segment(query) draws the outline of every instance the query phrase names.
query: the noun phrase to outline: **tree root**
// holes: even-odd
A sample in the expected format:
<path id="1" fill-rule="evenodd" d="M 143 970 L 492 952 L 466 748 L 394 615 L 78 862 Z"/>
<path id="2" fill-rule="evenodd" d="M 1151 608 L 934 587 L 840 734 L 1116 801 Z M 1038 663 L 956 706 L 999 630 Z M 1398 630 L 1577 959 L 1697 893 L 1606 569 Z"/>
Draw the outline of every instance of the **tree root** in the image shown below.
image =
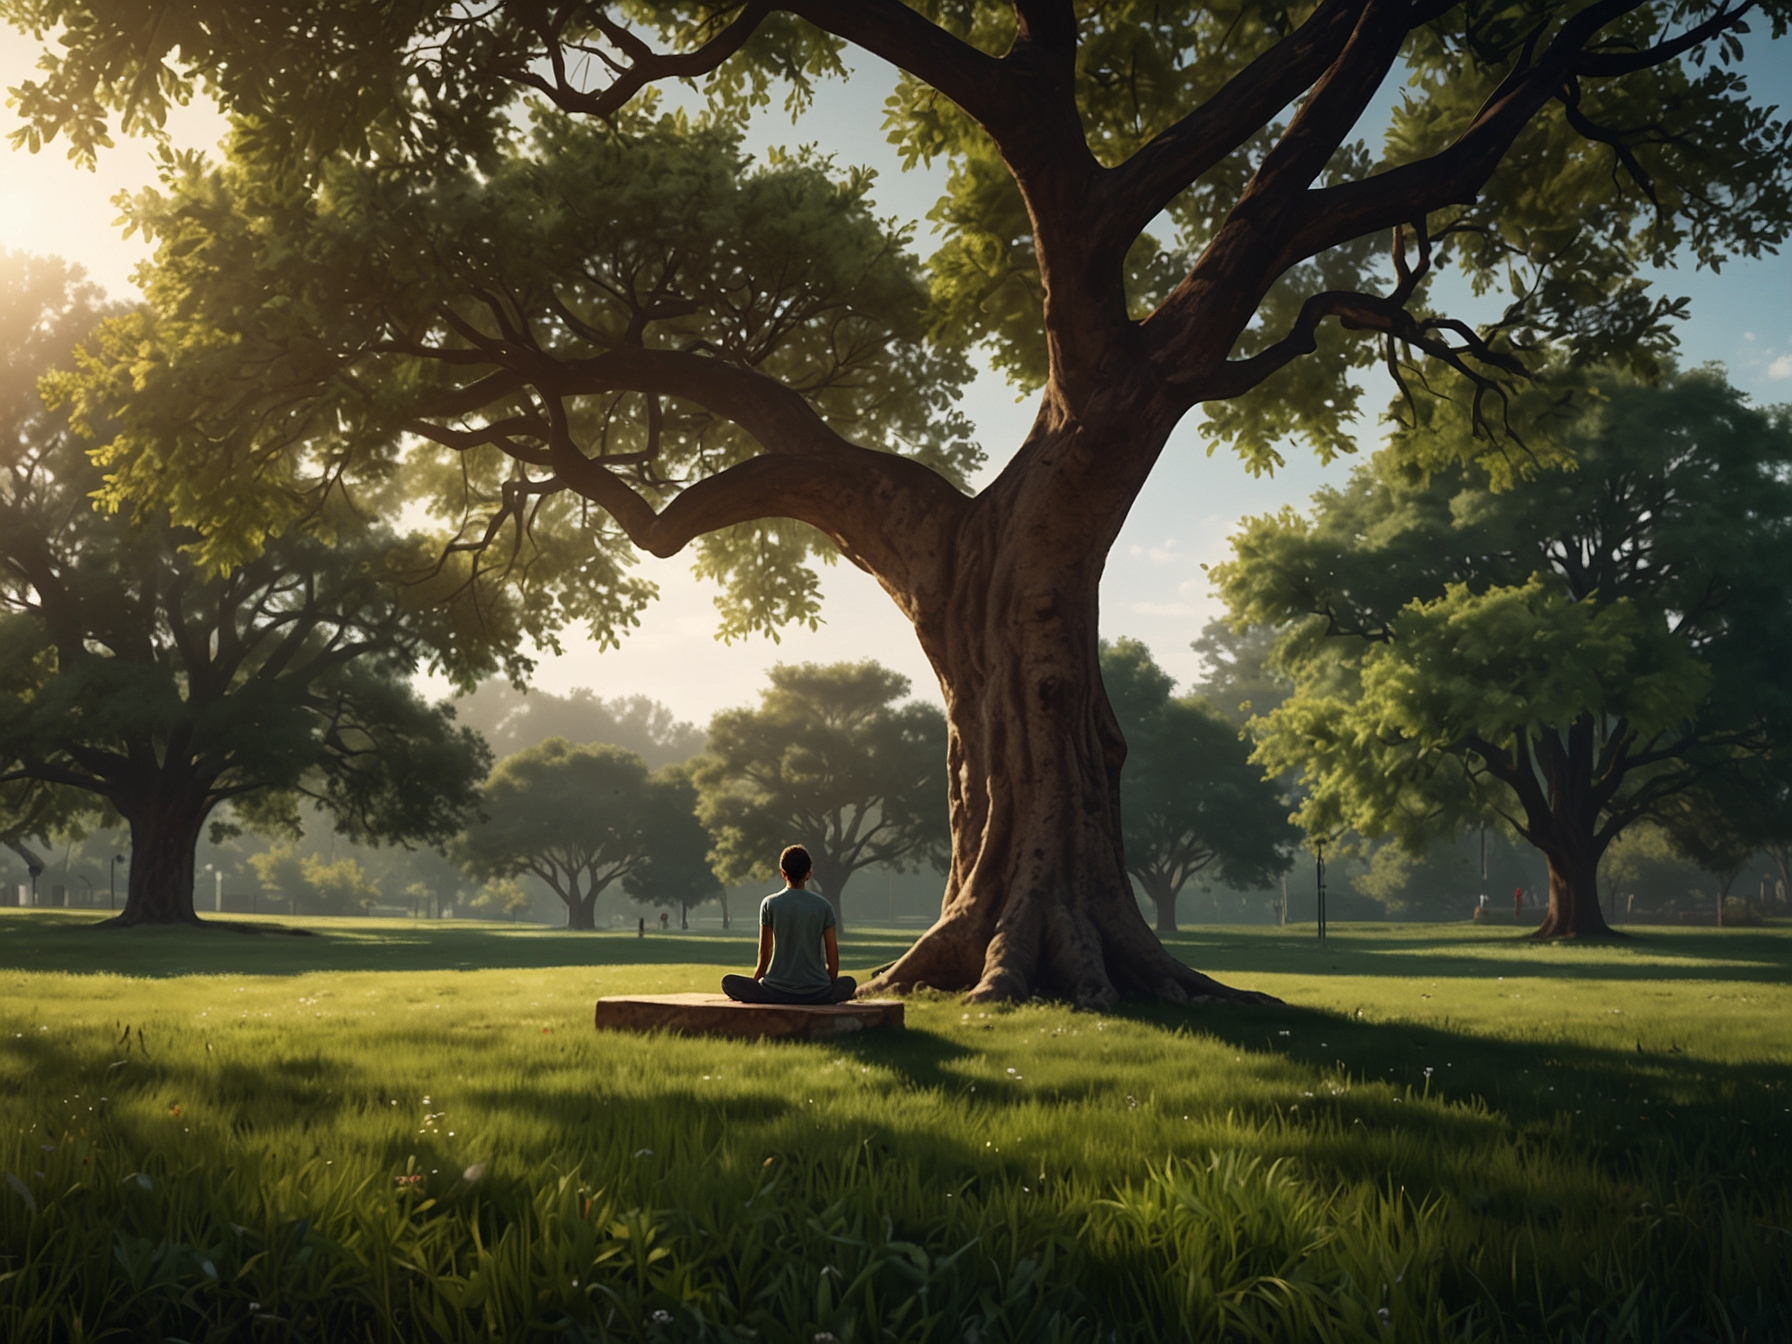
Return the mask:
<path id="1" fill-rule="evenodd" d="M 927 931 L 898 961 L 878 970 L 858 992 L 860 996 L 901 995 L 922 987 L 960 992 L 965 1003 L 1018 1002 L 1037 996 L 1068 1001 L 1081 1008 L 1105 1011 L 1127 998 L 1175 1004 L 1226 1003 L 1273 1007 L 1283 1001 L 1262 992 L 1233 988 L 1182 963 L 1165 950 L 1134 910 L 1137 929 L 1104 927 L 1065 903 L 1052 901 L 1045 910 L 1029 909 L 1039 897 L 1015 903 L 980 949 L 974 943 L 976 933 L 967 919 L 947 917 Z"/>

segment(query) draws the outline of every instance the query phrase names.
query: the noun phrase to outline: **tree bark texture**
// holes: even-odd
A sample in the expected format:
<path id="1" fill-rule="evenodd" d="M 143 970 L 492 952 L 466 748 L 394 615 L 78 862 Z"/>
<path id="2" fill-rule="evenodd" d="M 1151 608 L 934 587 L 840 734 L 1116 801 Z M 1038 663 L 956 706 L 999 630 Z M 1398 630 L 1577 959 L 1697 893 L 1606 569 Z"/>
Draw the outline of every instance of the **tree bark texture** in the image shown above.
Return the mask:
<path id="1" fill-rule="evenodd" d="M 125 908 L 99 927 L 133 927 L 145 925 L 198 925 L 202 923 L 194 907 L 195 851 L 201 832 L 214 804 L 203 784 L 157 776 L 122 799 L 114 799 L 130 827 L 131 845 Z"/>

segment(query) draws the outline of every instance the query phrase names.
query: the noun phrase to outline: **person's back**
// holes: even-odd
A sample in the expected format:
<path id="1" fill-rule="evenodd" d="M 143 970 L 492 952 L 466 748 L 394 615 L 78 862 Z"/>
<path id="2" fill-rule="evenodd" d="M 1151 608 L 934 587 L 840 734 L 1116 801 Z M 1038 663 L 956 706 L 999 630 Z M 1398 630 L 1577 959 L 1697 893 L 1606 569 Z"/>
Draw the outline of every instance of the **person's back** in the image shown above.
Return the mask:
<path id="1" fill-rule="evenodd" d="M 824 933 L 836 923 L 831 904 L 821 895 L 803 888 L 789 887 L 766 897 L 761 904 L 760 924 L 773 930 L 773 956 L 762 982 L 769 988 L 784 994 L 803 995 L 825 993 L 833 983 L 825 962 Z"/>
<path id="2" fill-rule="evenodd" d="M 831 903 L 816 892 L 805 890 L 813 869 L 810 856 L 801 845 L 791 845 L 780 856 L 780 868 L 788 884 L 785 890 L 767 896 L 761 904 L 758 964 L 752 976 L 723 975 L 722 992 L 738 1002 L 769 1004 L 819 1004 L 850 999 L 857 988 L 853 977 L 839 975 L 836 919 Z"/>

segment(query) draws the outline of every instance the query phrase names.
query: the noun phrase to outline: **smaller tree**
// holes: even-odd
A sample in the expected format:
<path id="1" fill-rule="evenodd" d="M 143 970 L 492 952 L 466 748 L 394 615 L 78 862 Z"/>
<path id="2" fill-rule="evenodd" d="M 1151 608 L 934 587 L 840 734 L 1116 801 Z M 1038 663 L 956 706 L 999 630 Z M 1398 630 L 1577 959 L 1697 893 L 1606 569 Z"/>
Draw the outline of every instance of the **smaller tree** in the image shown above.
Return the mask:
<path id="1" fill-rule="evenodd" d="M 1767 762 L 1751 762 L 1714 774 L 1704 785 L 1665 799 L 1657 818 L 1673 852 L 1716 880 L 1715 906 L 1721 923 L 1723 907 L 1739 877 L 1752 859 L 1769 841 L 1775 816 L 1772 772 L 1764 767 Z"/>
<path id="2" fill-rule="evenodd" d="M 369 915 L 379 902 L 380 892 L 357 859 L 348 856 L 329 862 L 313 855 L 304 862 L 304 873 L 319 902 L 326 907 Z"/>
<path id="3" fill-rule="evenodd" d="M 566 905 L 569 930 L 595 929 L 595 902 L 613 883 L 633 877 L 643 879 L 657 861 L 670 867 L 678 865 L 677 849 L 702 853 L 708 837 L 677 822 L 681 805 L 689 816 L 690 789 L 675 776 L 652 776 L 637 753 L 606 744 L 575 745 L 562 738 L 553 738 L 502 759 L 489 776 L 482 795 L 483 819 L 469 826 L 455 844 L 454 855 L 471 877 L 488 882 L 527 874 L 541 879 Z"/>
<path id="4" fill-rule="evenodd" d="M 531 903 L 528 892 L 516 880 L 499 878 L 486 882 L 471 904 L 477 909 L 496 911 L 514 923 L 519 913 L 527 909 Z"/>
<path id="5" fill-rule="evenodd" d="M 949 846 L 945 776 L 946 727 L 940 710 L 920 702 L 898 703 L 909 693 L 908 679 L 869 660 L 860 663 L 780 665 L 773 668 L 759 708 L 724 711 L 711 720 L 708 753 L 692 762 L 701 820 L 715 838 L 710 857 L 718 876 L 729 884 L 774 878 L 778 853 L 789 843 L 803 843 L 813 857 L 815 884 L 832 905 L 843 929 L 843 892 L 854 873 L 876 863 L 899 870 L 924 863 L 942 867 Z"/>
<path id="6" fill-rule="evenodd" d="M 1203 659 L 1203 675 L 1191 689 L 1234 725 L 1241 728 L 1252 717 L 1266 715 L 1281 704 L 1292 690 L 1292 680 L 1272 666 L 1274 650 L 1283 631 L 1271 626 L 1250 626 L 1238 631 L 1225 618 L 1208 622 L 1189 647 Z"/>
<path id="7" fill-rule="evenodd" d="M 286 900 L 295 914 L 342 915 L 357 912 L 368 915 L 378 902 L 380 893 L 358 860 L 351 856 L 329 860 L 318 854 L 301 855 L 292 843 L 280 843 L 249 858 L 264 891 L 276 899 Z"/>
<path id="8" fill-rule="evenodd" d="M 1653 871 L 1676 856 L 1668 834 L 1655 822 L 1643 822 L 1629 828 L 1614 840 L 1602 857 L 1600 869 L 1601 888 L 1609 915 L 1615 919 L 1628 917 L 1639 883 Z"/>
<path id="9" fill-rule="evenodd" d="M 727 924 L 726 891 L 708 862 L 711 837 L 697 816 L 698 794 L 687 763 L 664 766 L 654 777 L 654 786 L 646 803 L 646 825 L 653 839 L 645 862 L 623 877 L 623 887 L 631 899 L 643 904 L 678 906 L 682 924 L 690 909 L 720 896 Z"/>
<path id="10" fill-rule="evenodd" d="M 1250 760 L 1250 748 L 1223 715 L 1199 697 L 1172 697 L 1173 681 L 1155 663 L 1144 643 L 1126 638 L 1102 647 L 1101 674 L 1127 742 L 1127 759 L 1121 775 L 1122 830 L 1128 871 L 1156 906 L 1158 932 L 1176 932 L 1176 899 L 1192 876 L 1211 869 L 1232 887 L 1250 891 L 1289 869 L 1298 835 L 1287 819 L 1288 806 L 1276 788 Z"/>

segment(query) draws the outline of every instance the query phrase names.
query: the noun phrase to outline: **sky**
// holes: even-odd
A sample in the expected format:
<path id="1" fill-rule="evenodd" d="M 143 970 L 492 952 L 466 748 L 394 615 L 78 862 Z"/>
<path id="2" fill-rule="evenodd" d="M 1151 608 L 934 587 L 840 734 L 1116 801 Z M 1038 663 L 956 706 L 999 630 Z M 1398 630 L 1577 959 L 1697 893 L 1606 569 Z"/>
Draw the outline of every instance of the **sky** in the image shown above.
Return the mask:
<path id="1" fill-rule="evenodd" d="M 658 584 L 662 595 L 619 649 L 601 653 L 569 631 L 565 656 L 541 658 L 535 683 L 558 694 L 583 685 L 605 696 L 648 694 L 697 724 L 721 708 L 752 702 L 770 665 L 781 662 L 875 659 L 907 675 L 916 694 L 938 702 L 938 687 L 907 623 L 873 579 L 843 561 L 824 571 L 824 625 L 728 645 L 717 642 L 713 590 L 690 574 L 688 560 L 642 558 L 638 572 Z M 1352 465 L 1348 458 L 1324 468 L 1308 455 L 1296 455 L 1272 478 L 1252 478 L 1222 445 L 1211 456 L 1194 431 L 1197 414 L 1177 433 L 1124 527 L 1108 562 L 1102 588 L 1102 633 L 1143 639 L 1162 666 L 1184 686 L 1200 674 L 1199 658 L 1188 647 L 1206 622 L 1222 614 L 1201 567 L 1227 558 L 1227 537 L 1241 518 L 1304 503 L 1322 485 L 1341 483 Z M 154 160 L 147 144 L 125 141 L 102 155 L 96 171 L 77 168 L 54 142 L 35 156 L 0 143 L 0 247 L 64 256 L 81 264 L 115 299 L 135 297 L 130 274 L 147 253 L 140 240 L 122 238 L 112 197 L 154 183 Z M 1691 297 L 1693 314 L 1681 333 L 1683 364 L 1722 362 L 1736 385 L 1762 404 L 1792 401 L 1792 254 L 1727 265 L 1719 276 L 1682 268 L 1657 277 L 1665 292 Z M 892 72 L 866 57 L 847 81 L 828 84 L 798 126 L 770 115 L 754 128 L 750 146 L 814 143 L 841 162 L 872 166 L 880 172 L 875 198 L 881 212 L 917 221 L 917 244 L 924 253 L 934 246 L 925 216 L 944 182 L 940 169 L 904 173 L 880 126 Z M 993 474 L 1019 444 L 1031 419 L 1032 405 L 986 368 L 967 392 L 964 409 L 976 425 Z M 1757 32 L 1745 67 L 1757 100 L 1792 106 L 1792 39 L 1773 45 Z M 169 126 L 181 145 L 210 148 L 223 130 L 215 109 L 198 106 L 178 110 Z M 0 88 L 29 79 L 39 48 L 27 36 L 0 29 Z M 1374 448 L 1378 427 L 1364 423 L 1360 447 Z M 1372 384 L 1364 404 L 1378 407 L 1386 400 Z"/>

